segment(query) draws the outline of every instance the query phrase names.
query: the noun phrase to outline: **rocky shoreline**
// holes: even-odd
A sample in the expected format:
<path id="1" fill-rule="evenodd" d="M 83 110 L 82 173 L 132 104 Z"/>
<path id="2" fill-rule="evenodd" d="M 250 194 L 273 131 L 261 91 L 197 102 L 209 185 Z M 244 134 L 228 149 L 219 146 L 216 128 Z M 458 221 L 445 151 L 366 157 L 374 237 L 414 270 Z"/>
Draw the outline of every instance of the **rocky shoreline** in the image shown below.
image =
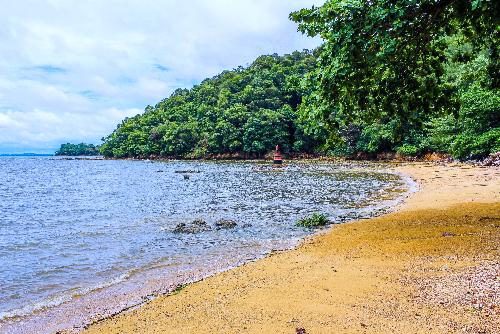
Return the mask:
<path id="1" fill-rule="evenodd" d="M 499 288 L 495 277 L 488 274 L 500 260 L 498 252 L 499 243 L 500 175 L 498 168 L 453 164 L 444 165 L 411 163 L 396 166 L 394 170 L 410 176 L 420 184 L 420 191 L 412 195 L 398 211 L 381 217 L 336 226 L 329 231 L 311 238 L 296 250 L 282 252 L 190 285 L 174 295 L 161 297 L 137 309 L 106 320 L 89 328 L 85 333 L 130 333 L 134 332 L 205 333 L 264 333 L 332 333 L 389 332 L 410 333 L 493 333 L 499 319 L 498 302 Z"/>
<path id="2" fill-rule="evenodd" d="M 289 161 L 301 162 L 302 161 L 324 161 L 354 163 L 379 163 L 383 162 L 402 163 L 414 162 L 415 163 L 438 163 L 442 164 L 459 163 L 476 166 L 491 166 L 496 167 L 500 166 L 500 152 L 494 153 L 482 159 L 469 159 L 464 161 L 460 161 L 452 158 L 450 154 L 432 153 L 428 153 L 421 156 L 403 156 L 393 152 L 387 152 L 374 155 L 359 154 L 348 157 L 339 157 L 316 154 L 300 154 L 286 155 L 285 159 Z M 104 156 L 90 157 L 85 157 L 79 156 L 75 157 L 67 156 L 60 156 L 60 159 L 69 160 L 127 160 L 150 161 L 176 161 L 180 160 L 191 161 L 264 161 L 268 162 L 273 159 L 271 153 L 264 156 L 253 156 L 236 153 L 232 154 L 225 154 L 209 155 L 202 157 L 153 156 L 155 155 L 141 157 L 143 156 L 125 158 L 103 157 Z M 200 171 L 185 171 L 189 173 L 196 173 Z"/>

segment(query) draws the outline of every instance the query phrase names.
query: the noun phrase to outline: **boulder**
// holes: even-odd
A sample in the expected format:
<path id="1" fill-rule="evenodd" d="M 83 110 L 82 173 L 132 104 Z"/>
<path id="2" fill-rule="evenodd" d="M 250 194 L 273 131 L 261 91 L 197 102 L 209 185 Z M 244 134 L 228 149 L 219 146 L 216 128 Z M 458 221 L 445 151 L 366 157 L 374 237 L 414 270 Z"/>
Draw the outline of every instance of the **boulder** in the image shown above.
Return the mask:
<path id="1" fill-rule="evenodd" d="M 177 224 L 173 231 L 175 233 L 189 233 L 191 234 L 203 232 L 211 230 L 211 228 L 204 220 L 200 219 L 196 219 L 188 223 L 181 223 Z"/>
<path id="2" fill-rule="evenodd" d="M 234 228 L 238 225 L 237 224 L 234 220 L 230 220 L 223 219 L 216 221 L 215 225 L 218 230 L 223 229 L 229 229 Z"/>

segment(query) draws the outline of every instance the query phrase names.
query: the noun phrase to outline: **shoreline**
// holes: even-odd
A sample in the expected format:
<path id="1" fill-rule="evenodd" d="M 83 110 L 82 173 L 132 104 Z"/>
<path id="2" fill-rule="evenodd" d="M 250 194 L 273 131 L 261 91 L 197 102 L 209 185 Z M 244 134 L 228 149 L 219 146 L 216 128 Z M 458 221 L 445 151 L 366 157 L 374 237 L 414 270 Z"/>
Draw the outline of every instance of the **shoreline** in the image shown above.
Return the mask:
<path id="1" fill-rule="evenodd" d="M 486 205 L 480 210 L 496 210 L 499 205 L 499 169 L 478 167 L 462 164 L 449 164 L 442 166 L 429 163 L 401 163 L 387 169 L 410 176 L 419 186 L 419 191 L 415 192 L 401 204 L 396 207 L 394 212 L 378 217 L 334 226 L 325 231 L 306 238 L 297 248 L 277 253 L 272 253 L 268 256 L 190 284 L 174 294 L 161 296 L 126 312 L 99 321 L 88 328 L 84 333 L 123 333 L 137 331 L 148 332 L 159 331 L 201 333 L 209 331 L 228 333 L 236 332 L 249 333 L 267 332 L 271 331 L 292 333 L 294 329 L 303 328 L 312 332 L 328 332 L 333 330 L 346 333 L 364 331 L 370 326 L 362 322 L 351 329 L 346 325 L 353 321 L 342 322 L 345 327 L 334 326 L 335 321 L 323 321 L 323 325 L 298 319 L 303 310 L 294 310 L 298 317 L 277 323 L 276 315 L 283 313 L 283 308 L 266 294 L 262 294 L 262 290 L 266 290 L 269 295 L 280 295 L 284 288 L 292 291 L 297 287 L 286 280 L 292 280 L 292 275 L 276 276 L 279 267 L 290 265 L 281 258 L 300 258 L 312 248 L 314 254 L 315 245 L 324 243 L 328 239 L 336 236 L 340 230 L 351 229 L 355 226 L 365 228 L 374 222 L 391 220 L 418 210 L 417 217 L 424 215 L 426 211 L 445 210 L 444 217 L 449 216 L 451 211 L 458 215 L 462 212 L 474 212 L 480 209 L 464 207 L 453 209 L 454 206 L 469 202 L 484 203 L 476 205 Z M 322 303 L 307 299 L 318 294 L 319 289 L 303 288 L 304 282 L 299 281 L 301 293 L 307 292 L 303 301 L 299 302 L 294 298 L 288 297 L 283 300 L 284 305 L 303 304 L 303 308 L 316 308 Z M 366 283 L 358 287 L 349 284 L 328 299 L 342 298 L 362 295 L 366 298 Z M 248 293 L 248 284 L 244 282 L 250 277 L 256 275 L 270 284 L 262 286 L 254 286 L 252 294 Z M 415 316 L 408 322 L 400 323 L 399 329 L 405 332 L 425 332 L 414 326 Z M 397 274 L 408 270 L 406 261 L 396 261 L 398 269 Z M 363 265 L 360 270 L 372 267 L 379 262 L 372 259 Z M 450 328 L 440 326 L 436 331 L 427 328 L 426 332 L 450 332 Z M 463 180 L 471 177 L 477 178 L 477 182 L 454 182 L 459 179 Z M 250 300 L 253 307 L 261 308 L 261 312 L 254 313 L 252 308 L 247 309 Z M 339 307 L 332 306 L 331 315 L 340 313 Z M 482 326 L 475 322 L 473 317 L 466 326 Z M 349 312 L 341 312 L 344 320 L 350 319 Z M 341 277 L 331 283 L 347 283 Z M 357 260 L 347 261 L 346 265 L 357 265 Z M 154 320 L 162 315 L 168 315 L 160 321 Z M 226 319 L 221 318 L 220 314 L 232 315 Z M 499 316 L 496 312 L 489 320 L 494 320 Z M 498 262 L 498 254 L 493 254 L 493 259 Z M 322 249 L 322 255 L 331 251 Z M 381 301 L 377 300 L 374 304 L 380 306 Z M 371 292 L 381 293 L 381 291 L 371 289 Z M 362 256 L 353 258 L 367 260 Z M 494 311 L 498 309 L 498 305 L 493 305 Z M 484 185 L 484 180 L 493 182 Z M 328 256 L 340 257 L 335 253 Z M 493 245 L 498 247 L 496 238 Z M 397 325 L 389 320 L 389 325 Z M 368 258 L 375 254 L 367 253 Z M 193 316 L 192 308 L 197 310 Z M 300 267 L 291 268 L 300 271 Z M 355 276 L 349 278 L 356 281 Z M 380 322 L 387 326 L 388 322 Z M 499 234 L 494 230 L 495 237 Z M 220 294 L 222 288 L 225 293 Z M 325 274 L 324 270 L 319 273 Z"/>
<path id="2" fill-rule="evenodd" d="M 36 332 L 44 327 L 43 323 L 52 323 L 49 327 L 54 331 L 65 328 L 69 332 L 80 331 L 90 323 L 100 321 L 138 307 L 160 296 L 167 295 L 181 286 L 204 280 L 209 277 L 231 270 L 246 263 L 257 261 L 268 256 L 269 252 L 273 253 L 294 249 L 302 243 L 304 238 L 300 240 L 287 242 L 287 246 L 275 245 L 267 252 L 250 257 L 235 256 L 242 260 L 209 269 L 199 270 L 193 273 L 193 276 L 185 275 L 176 278 L 164 277 L 160 274 L 148 276 L 149 269 L 138 269 L 120 276 L 126 276 L 126 281 L 113 279 L 118 283 L 110 283 L 88 288 L 86 293 L 75 291 L 72 295 L 56 296 L 60 299 L 49 299 L 47 306 L 43 306 L 41 302 L 32 307 L 39 307 L 32 312 L 29 308 L 19 310 L 26 313 L 23 313 L 6 318 L 4 322 L 0 322 L 0 332 L 13 330 L 15 332 Z M 387 212 L 403 201 L 409 192 L 414 191 L 414 184 L 401 174 L 387 171 L 386 166 L 370 164 L 351 164 L 349 171 L 355 172 L 378 173 L 389 173 L 397 176 L 405 186 L 389 197 L 382 196 L 377 204 L 370 205 L 372 211 L 366 211 L 365 215 L 377 216 Z M 98 302 L 98 300 L 112 298 L 113 302 L 107 305 Z M 150 286 L 154 280 L 162 283 L 154 284 L 159 288 L 151 290 Z M 346 164 L 327 165 L 329 166 L 344 169 Z M 313 232 L 313 235 L 326 233 L 327 229 Z M 131 293 L 135 285 L 138 293 Z M 404 189 L 408 189 L 400 195 L 398 194 Z M 309 160 L 302 163 L 309 165 Z M 81 312 L 88 310 L 86 315 Z M 201 264 L 199 268 L 205 268 Z M 52 332 L 49 328 L 46 332 Z M 308 235 L 306 239 L 312 236 Z"/>

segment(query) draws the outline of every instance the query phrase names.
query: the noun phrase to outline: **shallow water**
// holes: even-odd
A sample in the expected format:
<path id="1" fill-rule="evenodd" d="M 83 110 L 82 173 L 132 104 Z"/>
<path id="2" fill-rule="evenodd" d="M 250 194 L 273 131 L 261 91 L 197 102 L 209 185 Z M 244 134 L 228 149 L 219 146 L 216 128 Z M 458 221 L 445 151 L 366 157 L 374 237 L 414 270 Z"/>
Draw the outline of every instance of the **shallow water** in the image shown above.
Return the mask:
<path id="1" fill-rule="evenodd" d="M 408 186 L 398 175 L 369 171 L 355 171 L 351 168 L 327 164 L 291 164 L 283 171 L 255 171 L 256 163 L 173 162 L 74 160 L 44 157 L 40 158 L 0 157 L 0 331 L 38 332 L 42 329 L 49 332 L 70 326 L 80 326 L 91 317 L 95 319 L 138 303 L 156 294 L 165 292 L 177 284 L 199 278 L 261 256 L 272 250 L 289 248 L 313 231 L 295 226 L 295 220 L 321 211 L 335 222 L 372 216 L 394 205 L 394 201 Z M 234 219 L 239 226 L 229 230 L 215 230 L 194 234 L 173 233 L 176 224 L 202 218 L 212 227 L 218 219 Z M 114 303 L 98 303 L 104 298 L 113 299 Z M 196 173 L 177 173 L 180 171 L 196 171 Z M 89 307 L 97 314 L 89 314 Z M 48 319 L 54 324 L 46 326 Z"/>

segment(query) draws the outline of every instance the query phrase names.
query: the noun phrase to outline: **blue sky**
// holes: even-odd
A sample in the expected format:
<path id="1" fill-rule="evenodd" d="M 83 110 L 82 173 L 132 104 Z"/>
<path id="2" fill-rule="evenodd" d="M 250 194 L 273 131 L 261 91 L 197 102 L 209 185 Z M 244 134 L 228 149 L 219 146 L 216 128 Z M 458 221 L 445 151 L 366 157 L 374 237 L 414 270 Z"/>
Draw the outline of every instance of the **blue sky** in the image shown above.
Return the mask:
<path id="1" fill-rule="evenodd" d="M 100 143 L 100 138 L 110 133 L 123 118 L 141 113 L 148 104 L 154 105 L 180 87 L 189 87 L 224 70 L 248 64 L 261 54 L 284 53 L 317 46 L 320 41 L 305 37 L 296 31 L 296 25 L 288 20 L 289 11 L 322 4 L 321 0 L 146 0 L 139 1 L 109 0 L 70 1 L 66 0 L 19 0 L 3 2 L 0 14 L 0 153 L 38 152 L 43 153 L 52 152 L 63 142 L 83 142 Z"/>

